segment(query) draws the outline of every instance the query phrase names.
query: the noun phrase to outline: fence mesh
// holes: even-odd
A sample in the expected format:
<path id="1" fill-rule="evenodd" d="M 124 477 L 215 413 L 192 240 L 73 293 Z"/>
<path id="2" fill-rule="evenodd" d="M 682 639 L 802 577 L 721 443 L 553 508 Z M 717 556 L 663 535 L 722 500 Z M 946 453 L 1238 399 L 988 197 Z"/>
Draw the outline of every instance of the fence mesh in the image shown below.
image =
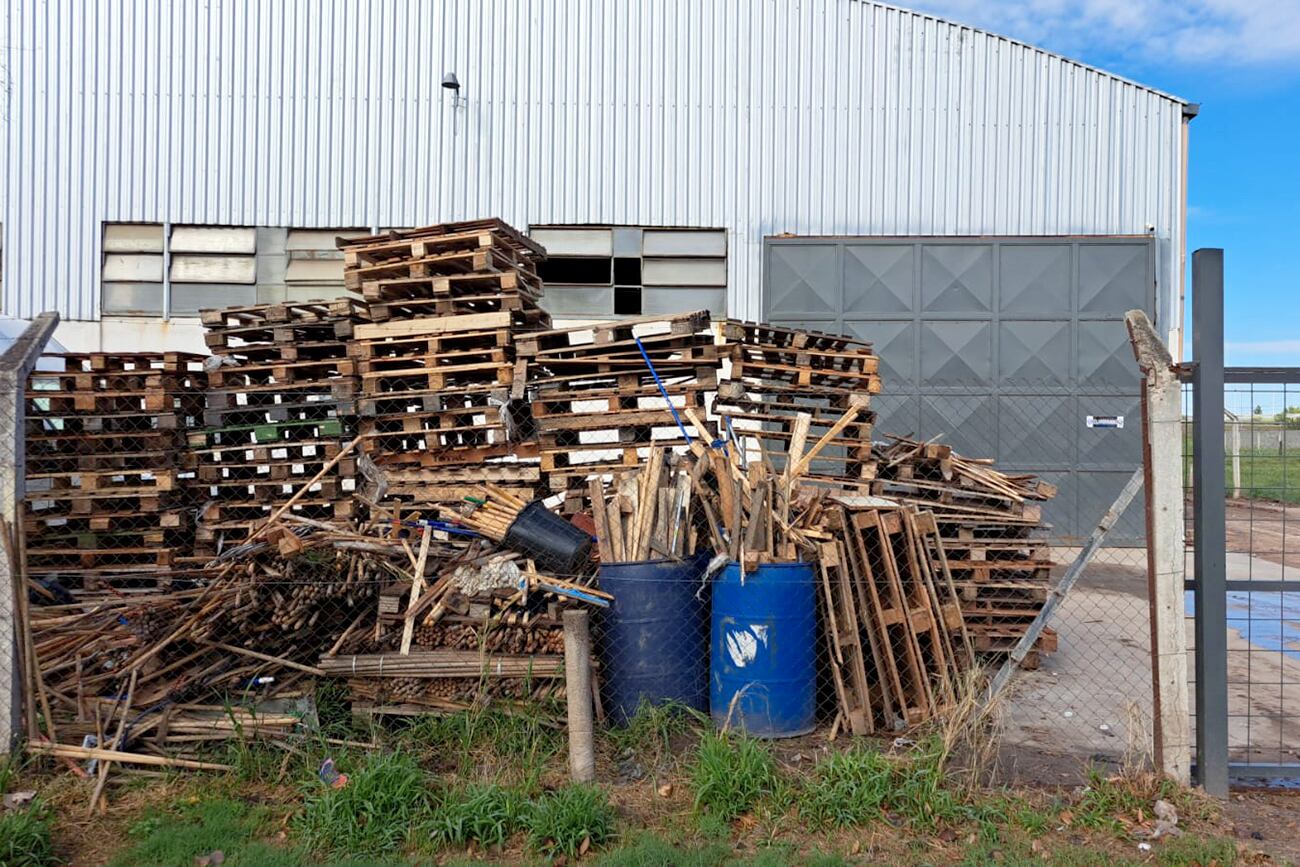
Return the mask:
<path id="1" fill-rule="evenodd" d="M 1259 370 L 1256 381 L 1246 369 L 1225 387 L 1224 452 L 1228 655 L 1227 662 L 1227 723 L 1228 757 L 1238 777 L 1294 777 L 1300 753 L 1300 669 L 1297 665 L 1295 624 L 1300 616 L 1297 600 L 1300 557 L 1300 419 L 1300 370 L 1290 380 Z M 1189 578 L 1193 575 L 1194 534 L 1191 525 L 1195 486 L 1191 432 L 1191 388 L 1185 389 L 1185 416 L 1188 421 L 1184 444 L 1188 501 L 1188 548 L 1185 568 Z M 1195 601 L 1188 593 L 1189 636 Z"/>
<path id="2" fill-rule="evenodd" d="M 586 608 L 593 621 L 597 712 L 604 725 L 622 725 L 644 700 L 679 702 L 731 727 L 766 736 L 903 737 L 968 698 L 971 670 L 1003 662 L 1078 549 L 1054 537 L 1052 514 L 1097 521 L 1126 475 L 1009 468 L 952 449 L 953 432 L 890 430 L 878 425 L 870 401 L 880 386 L 873 350 L 860 340 L 682 314 L 555 330 L 538 308 L 531 244 L 499 226 L 355 240 L 346 252 L 350 285 L 367 298 L 205 311 L 211 354 L 69 354 L 50 357 L 25 387 L 27 631 L 36 654 L 27 687 L 40 706 L 32 733 L 74 757 L 95 746 L 125 747 L 185 762 L 207 761 L 206 747 L 237 737 L 281 738 L 318 724 L 325 703 L 373 721 L 491 707 L 564 717 L 563 611 Z M 1028 657 L 1004 710 L 1003 765 L 1012 775 L 1049 782 L 1075 781 L 1087 762 L 1147 752 L 1151 703 L 1145 550 L 1109 546 L 1092 562 Z M 1045 382 L 1036 438 L 1077 440 L 1053 387 Z M 1141 543 L 1140 498 L 1116 536 Z M 442 274 L 427 272 L 433 261 L 462 263 Z"/>

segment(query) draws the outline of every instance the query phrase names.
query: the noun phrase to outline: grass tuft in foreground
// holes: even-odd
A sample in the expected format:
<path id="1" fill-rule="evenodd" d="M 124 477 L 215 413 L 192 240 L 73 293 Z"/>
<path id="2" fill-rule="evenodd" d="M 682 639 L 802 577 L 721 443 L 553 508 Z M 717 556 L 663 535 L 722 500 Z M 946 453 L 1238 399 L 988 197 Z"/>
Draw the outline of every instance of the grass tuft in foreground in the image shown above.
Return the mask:
<path id="1" fill-rule="evenodd" d="M 402 753 L 374 753 L 365 757 L 357 769 L 339 768 L 350 776 L 348 785 L 336 790 L 313 778 L 307 785 L 302 810 L 293 820 L 294 835 L 311 851 L 324 854 L 375 857 L 395 852 L 406 843 L 412 828 L 429 813 L 432 801 L 426 777 L 412 756 Z"/>
<path id="2" fill-rule="evenodd" d="M 136 822 L 128 832 L 134 843 L 110 862 L 113 867 L 133 867 L 137 865 L 155 865 L 159 867 L 191 867 L 197 858 L 221 850 L 228 862 L 263 867 L 298 867 L 309 862 L 297 851 L 278 847 L 261 839 L 270 829 L 270 815 L 266 809 L 227 798 L 209 800 L 192 799 L 165 813 L 151 815 Z"/>
<path id="3" fill-rule="evenodd" d="M 818 762 L 810 778 L 804 785 L 799 797 L 800 816 L 813 827 L 819 829 L 852 827 L 865 824 L 882 816 L 882 808 L 890 794 L 893 783 L 894 768 L 889 759 L 873 748 L 858 746 L 843 752 L 834 753 Z"/>
<path id="4" fill-rule="evenodd" d="M 600 846 L 614 837 L 616 816 L 604 790 L 595 786 L 574 784 L 550 792 L 533 801 L 526 814 L 525 821 L 531 847 L 544 854 L 574 856 L 587 847 Z"/>
<path id="5" fill-rule="evenodd" d="M 49 808 L 37 798 L 24 809 L 6 812 L 0 818 L 0 864 L 16 867 L 42 867 L 56 863 L 53 851 L 50 828 L 51 818 Z"/>
<path id="6" fill-rule="evenodd" d="M 767 745 L 752 737 L 710 732 L 701 737 L 691 769 L 691 779 L 696 810 L 728 822 L 758 806 L 764 799 L 772 796 L 782 788 L 774 759 Z"/>
<path id="7" fill-rule="evenodd" d="M 447 791 L 436 807 L 428 823 L 428 830 L 435 846 L 466 846 L 473 843 L 486 847 L 501 846 L 522 826 L 525 803 L 518 793 L 495 784 L 472 784 Z"/>

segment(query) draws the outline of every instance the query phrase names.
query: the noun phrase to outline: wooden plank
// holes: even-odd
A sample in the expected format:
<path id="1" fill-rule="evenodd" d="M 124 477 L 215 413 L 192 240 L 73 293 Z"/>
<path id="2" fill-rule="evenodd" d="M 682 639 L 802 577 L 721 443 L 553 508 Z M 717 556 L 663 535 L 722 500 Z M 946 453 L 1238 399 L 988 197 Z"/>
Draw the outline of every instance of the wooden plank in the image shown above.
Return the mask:
<path id="1" fill-rule="evenodd" d="M 354 339 L 367 340 L 425 334 L 442 334 L 450 332 L 483 330 L 509 327 L 513 321 L 512 313 L 506 311 L 409 320 L 402 320 L 358 325 L 354 330 Z"/>

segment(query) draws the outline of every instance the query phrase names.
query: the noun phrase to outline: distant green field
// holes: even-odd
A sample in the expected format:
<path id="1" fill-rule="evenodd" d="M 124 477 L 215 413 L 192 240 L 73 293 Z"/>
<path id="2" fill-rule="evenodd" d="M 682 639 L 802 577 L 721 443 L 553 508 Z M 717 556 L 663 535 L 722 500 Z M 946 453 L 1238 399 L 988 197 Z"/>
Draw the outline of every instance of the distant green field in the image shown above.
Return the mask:
<path id="1" fill-rule="evenodd" d="M 1265 499 L 1300 504 L 1300 450 L 1290 450 L 1282 454 L 1276 449 L 1242 450 L 1240 457 L 1241 485 L 1241 496 L 1245 498 Z M 1234 494 L 1233 461 L 1229 455 L 1225 460 L 1225 480 L 1228 497 Z M 1191 451 L 1189 439 L 1185 448 L 1187 473 L 1186 478 L 1190 481 Z"/>
<path id="2" fill-rule="evenodd" d="M 1275 449 L 1243 450 L 1240 456 L 1242 497 L 1268 499 L 1300 504 L 1300 450 L 1291 450 L 1281 454 Z M 1225 462 L 1225 476 L 1229 497 L 1234 493 L 1233 461 L 1229 456 Z"/>

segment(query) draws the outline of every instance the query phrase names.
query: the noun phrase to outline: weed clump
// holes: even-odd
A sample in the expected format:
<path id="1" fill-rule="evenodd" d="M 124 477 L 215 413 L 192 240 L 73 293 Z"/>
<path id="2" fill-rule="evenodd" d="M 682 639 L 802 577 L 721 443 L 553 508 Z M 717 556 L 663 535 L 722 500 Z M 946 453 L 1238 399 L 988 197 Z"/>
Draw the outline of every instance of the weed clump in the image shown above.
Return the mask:
<path id="1" fill-rule="evenodd" d="M 602 845 L 614 836 L 616 815 L 604 791 L 596 786 L 573 784 L 548 793 L 533 801 L 526 814 L 525 819 L 530 845 L 543 854 L 574 856 L 583 848 L 585 840 L 592 846 Z"/>
<path id="2" fill-rule="evenodd" d="M 40 867 L 55 863 L 50 831 L 50 816 L 48 808 L 38 799 L 29 804 L 26 809 L 4 813 L 0 818 L 0 864 L 16 867 Z"/>
<path id="3" fill-rule="evenodd" d="M 411 828 L 429 814 L 431 799 L 424 775 L 413 757 L 402 753 L 376 753 L 366 757 L 345 786 L 338 789 L 328 787 L 314 779 L 308 786 L 302 811 L 294 818 L 294 828 L 302 842 L 312 851 L 334 855 L 348 855 L 372 857 L 395 851 L 406 841 Z"/>
<path id="4" fill-rule="evenodd" d="M 892 788 L 894 769 L 889 760 L 875 749 L 856 747 L 849 750 L 833 754 L 819 762 L 799 795 L 799 809 L 801 817 L 816 829 L 856 827 L 879 818 Z"/>
<path id="5" fill-rule="evenodd" d="M 772 795 L 781 787 L 774 759 L 767 746 L 752 737 L 710 733 L 702 737 L 698 746 L 691 771 L 695 810 L 729 822 L 756 807 L 763 799 Z"/>
<path id="6" fill-rule="evenodd" d="M 503 845 L 521 827 L 524 814 L 524 801 L 517 793 L 496 784 L 472 784 L 447 791 L 436 808 L 428 824 L 431 838 L 436 846 L 465 846 L 473 842 L 486 847 Z"/>

